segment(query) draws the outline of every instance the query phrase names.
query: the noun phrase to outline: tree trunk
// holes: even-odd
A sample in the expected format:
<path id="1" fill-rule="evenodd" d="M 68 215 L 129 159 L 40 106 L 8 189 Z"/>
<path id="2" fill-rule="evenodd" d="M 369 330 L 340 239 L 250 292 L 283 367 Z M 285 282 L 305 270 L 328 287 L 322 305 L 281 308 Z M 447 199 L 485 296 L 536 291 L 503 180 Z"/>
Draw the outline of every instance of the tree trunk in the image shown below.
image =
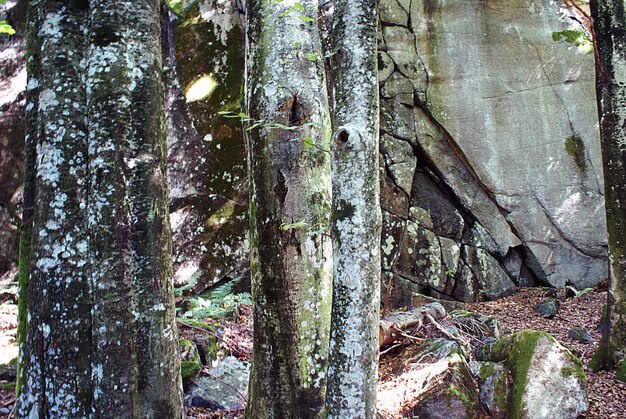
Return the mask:
<path id="1" fill-rule="evenodd" d="M 381 212 L 379 204 L 378 158 L 379 116 L 376 50 L 377 12 L 376 2 L 367 0 L 350 1 L 338 0 L 335 5 L 332 41 L 333 53 L 330 71 L 334 98 L 332 119 L 334 132 L 332 142 L 334 284 L 327 400 L 328 418 L 372 418 L 375 413 L 378 356 L 378 330 L 380 303 L 380 252 Z"/>
<path id="2" fill-rule="evenodd" d="M 603 365 L 609 368 L 617 368 L 617 378 L 626 382 L 626 182 L 626 105 L 626 0 L 592 0 L 590 4 L 594 23 L 595 40 L 599 58 L 596 83 L 605 186 L 605 201 L 609 244 L 610 270 L 606 325 L 600 347 L 591 365 L 597 369 Z"/>
<path id="3" fill-rule="evenodd" d="M 171 246 L 167 203 L 166 154 L 159 32 L 159 2 L 155 0 L 133 1 L 110 0 L 97 2 L 40 0 L 31 3 L 28 48 L 29 83 L 27 161 L 36 161 L 34 182 L 26 172 L 26 202 L 35 202 L 31 224 L 24 229 L 21 273 L 24 293 L 28 295 L 28 332 L 20 360 L 26 379 L 20 383 L 19 415 L 33 417 L 183 417 L 182 394 L 171 278 Z M 30 218 L 25 205 L 25 221 Z"/>
<path id="4" fill-rule="evenodd" d="M 247 140 L 250 180 L 250 247 L 252 292 L 254 300 L 254 349 L 247 417 L 280 418 L 319 418 L 324 405 L 332 283 L 332 252 L 329 227 L 330 221 L 331 188 L 329 155 L 330 125 L 319 34 L 316 23 L 317 1 L 299 1 L 252 0 L 247 3 L 247 24 L 246 103 L 250 119 Z"/>

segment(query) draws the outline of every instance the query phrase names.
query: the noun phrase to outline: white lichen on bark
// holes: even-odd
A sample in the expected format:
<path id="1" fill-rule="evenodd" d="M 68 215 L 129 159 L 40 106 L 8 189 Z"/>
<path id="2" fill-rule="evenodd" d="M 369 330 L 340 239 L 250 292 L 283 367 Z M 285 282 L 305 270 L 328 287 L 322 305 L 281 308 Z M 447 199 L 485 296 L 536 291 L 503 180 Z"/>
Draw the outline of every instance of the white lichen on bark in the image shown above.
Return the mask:
<path id="1" fill-rule="evenodd" d="M 61 2 L 42 0 L 30 4 L 28 59 L 30 74 L 27 161 L 33 160 L 34 180 L 27 178 L 25 202 L 33 202 L 29 236 L 21 239 L 31 247 L 23 255 L 20 277 L 29 278 L 20 298 L 28 297 L 28 331 L 20 360 L 25 379 L 20 382 L 19 416 L 39 417 L 183 417 L 182 396 L 171 274 L 171 241 L 168 221 L 165 136 L 159 29 L 159 2 L 155 0 L 133 1 L 110 0 Z"/>
<path id="2" fill-rule="evenodd" d="M 381 212 L 379 204 L 378 157 L 379 122 L 376 46 L 377 14 L 375 2 L 342 0 L 335 3 L 332 42 L 333 54 L 330 69 L 334 102 L 332 119 L 334 131 L 332 144 L 334 282 L 327 399 L 327 416 L 333 418 L 372 418 L 375 413 L 378 354 L 378 327 L 380 303 L 380 246 Z"/>

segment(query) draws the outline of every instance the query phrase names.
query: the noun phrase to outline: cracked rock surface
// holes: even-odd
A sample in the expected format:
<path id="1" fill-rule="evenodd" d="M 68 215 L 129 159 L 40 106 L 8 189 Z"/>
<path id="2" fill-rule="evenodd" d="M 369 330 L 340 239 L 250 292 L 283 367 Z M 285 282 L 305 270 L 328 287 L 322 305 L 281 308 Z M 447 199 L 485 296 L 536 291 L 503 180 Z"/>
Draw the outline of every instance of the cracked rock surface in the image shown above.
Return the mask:
<path id="1" fill-rule="evenodd" d="M 436 2 L 425 0 L 381 0 L 381 31 L 379 60 L 381 93 L 381 148 L 384 176 L 381 182 L 382 200 L 400 197 L 384 204 L 386 227 L 383 231 L 383 297 L 388 306 L 399 306 L 410 300 L 407 293 L 418 292 L 440 297 L 449 296 L 462 301 L 493 299 L 513 293 L 516 286 L 527 286 L 541 281 L 560 288 L 569 283 L 579 289 L 596 284 L 607 277 L 606 237 L 601 162 L 594 91 L 593 57 L 566 43 L 552 41 L 552 32 L 571 28 L 570 12 L 546 0 L 514 1 L 504 3 L 451 0 Z M 409 206 L 406 210 L 402 193 L 408 194 Z"/>

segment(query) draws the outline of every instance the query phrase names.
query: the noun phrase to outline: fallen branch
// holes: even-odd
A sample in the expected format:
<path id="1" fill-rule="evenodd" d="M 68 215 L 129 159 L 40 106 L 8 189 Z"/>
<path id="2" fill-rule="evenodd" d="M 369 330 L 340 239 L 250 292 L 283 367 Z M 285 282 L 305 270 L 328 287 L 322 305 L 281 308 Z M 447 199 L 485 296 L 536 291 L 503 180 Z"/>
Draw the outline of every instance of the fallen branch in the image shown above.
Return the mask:
<path id="1" fill-rule="evenodd" d="M 443 306 L 439 302 L 434 302 L 419 307 L 406 312 L 400 312 L 394 313 L 381 319 L 379 325 L 379 348 L 392 343 L 402 335 L 401 331 L 411 328 L 420 328 L 425 320 L 437 320 L 442 319 L 446 316 L 446 312 Z"/>

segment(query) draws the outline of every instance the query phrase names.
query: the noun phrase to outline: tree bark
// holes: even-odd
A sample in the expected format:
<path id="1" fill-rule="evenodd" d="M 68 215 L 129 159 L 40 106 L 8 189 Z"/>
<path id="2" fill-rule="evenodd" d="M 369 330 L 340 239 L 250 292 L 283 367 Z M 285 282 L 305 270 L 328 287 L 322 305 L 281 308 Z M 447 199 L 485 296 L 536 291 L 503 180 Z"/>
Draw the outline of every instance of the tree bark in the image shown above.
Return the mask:
<path id="1" fill-rule="evenodd" d="M 171 246 L 167 202 L 166 153 L 159 31 L 159 1 L 153 0 L 50 1 L 42 0 L 31 2 L 28 49 L 29 83 L 27 161 L 36 161 L 34 183 L 26 175 L 26 202 L 34 202 L 31 227 L 24 228 L 21 274 L 24 294 L 28 294 L 28 331 L 20 362 L 26 378 L 20 385 L 18 416 L 41 417 L 182 417 L 182 390 L 171 278 Z"/>
<path id="2" fill-rule="evenodd" d="M 245 416 L 264 418 L 313 418 L 321 416 L 324 402 L 330 320 L 332 261 L 329 219 L 331 199 L 330 160 L 329 156 L 330 126 L 328 103 L 326 94 L 319 32 L 316 24 L 317 1 L 298 1 L 250 0 L 247 4 L 246 104 L 249 115 L 247 141 L 250 181 L 250 247 L 252 292 L 254 301 L 254 343 L 249 402 Z"/>
<path id="3" fill-rule="evenodd" d="M 376 56 L 377 6 L 376 1 L 362 0 L 355 1 L 338 0 L 335 4 L 332 40 L 333 54 L 330 69 L 333 94 L 333 112 L 332 119 L 334 132 L 332 141 L 333 217 L 334 285 L 327 400 L 327 415 L 332 418 L 372 418 L 375 413 L 378 356 L 378 330 L 380 303 L 380 254 L 381 212 L 379 204 L 378 157 L 379 111 Z"/>
<path id="4" fill-rule="evenodd" d="M 593 360 L 593 368 L 598 368 L 603 365 L 609 368 L 617 368 L 617 378 L 626 382 L 626 182 L 626 99 L 626 0 L 592 0 L 590 4 L 594 25 L 595 40 L 598 51 L 598 69 L 596 73 L 596 84 L 605 187 L 605 202 L 608 232 L 610 265 L 608 301 L 606 318 L 608 323 L 604 329 L 603 337 L 600 347 Z"/>

